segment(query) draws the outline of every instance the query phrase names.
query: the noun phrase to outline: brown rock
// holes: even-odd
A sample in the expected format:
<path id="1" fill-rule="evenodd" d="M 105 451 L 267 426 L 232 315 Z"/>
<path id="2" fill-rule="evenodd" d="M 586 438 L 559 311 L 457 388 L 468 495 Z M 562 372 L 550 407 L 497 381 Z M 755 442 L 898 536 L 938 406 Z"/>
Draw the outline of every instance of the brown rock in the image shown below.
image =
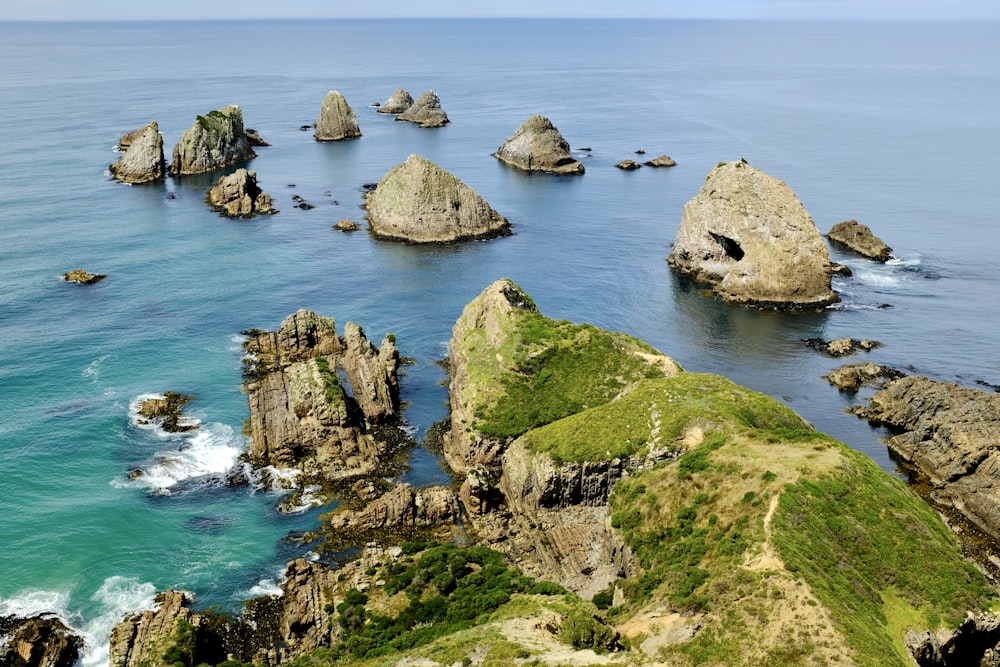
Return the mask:
<path id="1" fill-rule="evenodd" d="M 676 161 L 666 154 L 664 154 L 643 163 L 647 166 L 656 167 L 669 167 L 676 166 Z"/>
<path id="2" fill-rule="evenodd" d="M 74 667 L 81 657 L 83 646 L 83 639 L 71 630 L 55 615 L 39 614 L 26 618 L 11 616 L 0 616 L 0 665 L 7 667 Z"/>
<path id="3" fill-rule="evenodd" d="M 206 196 L 207 203 L 222 215 L 228 217 L 249 218 L 259 215 L 270 215 L 278 212 L 272 208 L 270 195 L 262 191 L 258 185 L 256 178 L 256 172 L 240 168 L 231 174 L 220 178 L 208 192 Z"/>
<path id="4" fill-rule="evenodd" d="M 195 422 L 185 421 L 183 417 L 183 406 L 194 399 L 194 395 L 185 395 L 175 392 L 166 392 L 162 398 L 152 398 L 144 400 L 139 407 L 139 413 L 142 423 L 159 423 L 165 432 L 184 432 L 196 429 L 200 426 Z"/>
<path id="5" fill-rule="evenodd" d="M 362 136 L 354 111 L 349 105 L 343 95 L 339 91 L 331 90 L 327 94 L 322 103 L 320 115 L 315 124 L 315 138 L 320 141 L 335 141 Z"/>
<path id="6" fill-rule="evenodd" d="M 110 654 L 109 667 L 143 667 L 161 664 L 165 647 L 170 645 L 180 622 L 186 622 L 197 628 L 200 624 L 200 618 L 191 611 L 190 606 L 192 599 L 191 594 L 181 591 L 169 590 L 157 595 L 155 599 L 156 608 L 129 616 L 113 627 L 110 639 Z"/>
<path id="7" fill-rule="evenodd" d="M 64 280 L 68 282 L 76 282 L 80 284 L 87 285 L 95 283 L 100 281 L 107 277 L 106 274 L 96 274 L 90 273 L 82 269 L 74 269 L 63 275 Z"/>
<path id="8" fill-rule="evenodd" d="M 359 223 L 349 220 L 345 219 L 337 222 L 333 227 L 335 229 L 344 232 L 350 232 L 357 231 L 361 229 L 361 225 Z"/>
<path id="9" fill-rule="evenodd" d="M 429 128 L 445 126 L 449 121 L 448 116 L 441 107 L 439 97 L 431 89 L 423 93 L 411 106 L 397 116 L 396 120 L 417 123 L 420 127 Z"/>
<path id="10" fill-rule="evenodd" d="M 124 150 L 122 157 L 115 163 L 108 167 L 115 179 L 128 183 L 137 184 L 149 183 L 162 180 L 167 172 L 162 139 L 155 120 L 147 125 L 124 135 L 118 143 Z"/>
<path id="11" fill-rule="evenodd" d="M 549 119 L 540 115 L 534 115 L 525 120 L 512 136 L 505 140 L 494 154 L 496 158 L 505 163 L 526 171 L 540 171 L 561 174 L 584 174 L 584 166 L 571 155 L 570 146 Z"/>
<path id="12" fill-rule="evenodd" d="M 880 239 L 872 234 L 871 229 L 867 226 L 859 223 L 855 220 L 849 220 L 837 224 L 828 232 L 827 236 L 830 240 L 843 245 L 860 255 L 878 262 L 884 262 L 891 258 L 891 248 Z"/>
<path id="13" fill-rule="evenodd" d="M 890 367 L 869 362 L 867 363 L 845 365 L 830 372 L 826 377 L 829 383 L 841 390 L 855 392 L 866 386 L 870 387 L 883 386 L 892 381 L 904 377 L 903 373 Z"/>
<path id="14" fill-rule="evenodd" d="M 635 161 L 630 159 L 626 159 L 617 164 L 616 167 L 623 170 L 628 171 L 636 170 L 641 168 L 641 164 Z"/>
<path id="15" fill-rule="evenodd" d="M 203 116 L 198 116 L 190 128 L 183 133 L 179 142 L 175 145 L 169 172 L 174 176 L 211 172 L 256 157 L 251 147 L 244 128 L 241 108 L 236 105 L 230 105 L 222 109 L 213 111 Z"/>
<path id="16" fill-rule="evenodd" d="M 411 107 L 414 103 L 412 96 L 400 86 L 388 99 L 388 100 L 377 109 L 377 113 L 394 114 L 399 114 L 404 112 Z"/>

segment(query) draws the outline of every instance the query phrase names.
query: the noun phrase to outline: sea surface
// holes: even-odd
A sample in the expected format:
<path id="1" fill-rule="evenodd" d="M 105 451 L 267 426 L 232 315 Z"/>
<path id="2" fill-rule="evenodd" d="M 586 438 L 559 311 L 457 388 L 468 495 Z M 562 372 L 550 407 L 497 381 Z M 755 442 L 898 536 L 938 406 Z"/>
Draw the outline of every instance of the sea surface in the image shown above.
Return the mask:
<path id="1" fill-rule="evenodd" d="M 0 615 L 50 609 L 87 635 L 86 667 L 106 664 L 109 628 L 126 613 L 150 606 L 154 592 L 173 586 L 195 592 L 197 605 L 234 609 L 248 596 L 276 591 L 286 561 L 310 549 L 282 538 L 315 527 L 325 507 L 278 514 L 279 493 L 259 485 L 231 488 L 221 482 L 247 444 L 241 431 L 249 410 L 241 386 L 241 330 L 272 329 L 299 307 L 361 325 L 375 342 L 391 331 L 402 353 L 416 359 L 401 381 L 407 421 L 418 438 L 447 412 L 442 360 L 453 324 L 466 304 L 495 279 L 509 276 L 532 296 L 546 315 L 628 332 L 670 354 L 687 370 L 720 373 L 779 400 L 893 473 L 880 430 L 844 412 L 863 397 L 841 394 L 821 377 L 842 363 L 805 347 L 806 338 L 874 338 L 884 347 L 857 357 L 968 385 L 1000 384 L 1000 113 L 1000 23 L 840 23 L 548 20 L 383 20 L 302 22 L 0 23 Z M 721 305 L 672 272 L 665 261 L 684 206 L 716 163 L 743 158 L 793 188 L 823 233 L 842 219 L 858 219 L 893 247 L 895 259 L 883 265 L 831 250 L 855 275 L 834 282 L 842 303 L 822 313 L 782 314 Z M 249 164 L 281 213 L 248 221 L 222 219 L 204 204 L 205 191 L 219 174 L 138 187 L 113 182 L 107 172 L 119 135 L 156 119 L 169 151 L 197 116 L 230 104 L 241 104 L 246 124 L 270 142 Z M 515 226 L 511 237 L 452 246 L 414 247 L 332 230 L 341 218 L 364 223 L 363 188 L 412 153 L 430 159 L 475 189 Z M 587 168 L 582 178 L 524 174 L 499 164 L 490 154 L 533 113 L 552 119 Z M 135 420 L 138 400 L 167 391 L 195 395 L 186 412 L 201 423 L 198 431 L 172 436 Z M 452 122 L 442 129 L 423 129 L 374 111 L 400 85 L 415 97 L 434 89 Z M 319 144 L 307 130 L 328 90 L 340 90 L 358 114 L 362 139 Z M 403 478 L 418 485 L 450 481 L 434 456 L 418 447 Z M 623 172 L 615 164 L 667 153 L 677 167 Z M 75 267 L 110 276 L 94 286 L 69 285 L 60 276 Z M 295 208 L 296 194 L 316 208 Z"/>

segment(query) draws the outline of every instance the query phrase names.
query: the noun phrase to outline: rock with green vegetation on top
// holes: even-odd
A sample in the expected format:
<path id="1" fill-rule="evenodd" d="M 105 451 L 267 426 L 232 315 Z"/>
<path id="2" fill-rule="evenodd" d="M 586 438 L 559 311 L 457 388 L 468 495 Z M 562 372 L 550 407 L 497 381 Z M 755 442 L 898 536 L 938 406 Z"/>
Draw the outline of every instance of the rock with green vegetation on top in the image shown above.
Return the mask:
<path id="1" fill-rule="evenodd" d="M 335 90 L 330 90 L 326 95 L 321 106 L 320 115 L 315 124 L 315 138 L 319 141 L 337 141 L 362 136 L 355 113 L 341 93 Z"/>
<path id="2" fill-rule="evenodd" d="M 540 115 L 534 115 L 525 120 L 512 136 L 505 140 L 494 154 L 494 157 L 507 164 L 526 171 L 539 171 L 560 174 L 583 174 L 585 170 L 582 164 L 572 156 L 570 146 L 549 119 Z"/>
<path id="3" fill-rule="evenodd" d="M 163 147 L 163 140 L 155 120 L 146 125 L 125 135 L 119 140 L 119 146 L 124 152 L 120 159 L 108 167 L 113 176 L 122 182 L 134 184 L 150 183 L 163 180 L 166 174 L 166 165 Z"/>
<path id="4" fill-rule="evenodd" d="M 169 171 L 172 176 L 179 176 L 210 172 L 256 157 L 245 132 L 242 111 L 238 105 L 230 105 L 222 109 L 212 111 L 203 116 L 198 116 L 190 128 L 183 133 L 180 140 L 173 149 L 173 157 Z"/>
<path id="5" fill-rule="evenodd" d="M 424 128 L 432 128 L 441 127 L 449 123 L 449 119 L 445 111 L 441 108 L 440 99 L 434 91 L 428 90 L 423 93 L 411 106 L 397 115 L 395 120 L 412 122 Z"/>
<path id="6" fill-rule="evenodd" d="M 417 243 L 443 243 L 496 237 L 510 234 L 510 223 L 492 208 L 477 192 L 450 173 L 420 156 L 411 155 L 406 161 L 391 168 L 382 178 L 373 191 L 366 193 L 366 208 L 372 233 L 380 238 Z"/>
<path id="7" fill-rule="evenodd" d="M 698 194 L 685 204 L 668 263 L 677 270 L 711 286 L 717 297 L 728 303 L 780 310 L 820 309 L 839 300 L 831 288 L 831 264 L 827 247 L 812 219 L 795 194 L 787 185 L 742 161 L 717 164 L 708 175 Z"/>

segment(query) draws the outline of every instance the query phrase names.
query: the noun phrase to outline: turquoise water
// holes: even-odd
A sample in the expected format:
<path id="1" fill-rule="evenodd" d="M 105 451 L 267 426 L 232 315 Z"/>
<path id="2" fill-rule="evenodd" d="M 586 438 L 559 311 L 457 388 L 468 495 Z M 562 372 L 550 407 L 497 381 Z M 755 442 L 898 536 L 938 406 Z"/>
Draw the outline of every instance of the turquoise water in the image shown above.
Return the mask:
<path id="1" fill-rule="evenodd" d="M 249 595 L 274 589 L 286 561 L 308 549 L 282 540 L 290 532 L 315 527 L 321 508 L 291 515 L 276 514 L 277 492 L 221 483 L 245 443 L 240 431 L 249 411 L 241 387 L 241 330 L 274 327 L 299 307 L 361 324 L 373 340 L 393 331 L 402 353 L 417 360 L 401 381 L 408 421 L 418 435 L 447 413 L 439 361 L 463 306 L 496 278 L 511 277 L 530 293 L 547 315 L 629 332 L 648 341 L 691 370 L 717 372 L 782 400 L 818 426 L 893 470 L 878 431 L 842 411 L 855 400 L 829 387 L 820 375 L 841 364 L 805 348 L 802 338 L 871 337 L 885 344 L 864 358 L 949 380 L 1000 384 L 1000 361 L 994 347 L 1000 316 L 996 190 L 1000 149 L 1000 27 L 996 24 L 825 24 L 671 21 L 349 21 L 341 22 L 94 24 L 0 24 L 0 516 L 0 613 L 51 608 L 89 635 L 86 666 L 106 663 L 106 634 L 122 614 L 149 605 L 154 591 L 174 586 L 195 591 L 199 605 L 233 606 Z M 742 158 L 792 186 L 824 233 L 836 222 L 855 217 L 894 247 L 897 261 L 877 266 L 835 251 L 832 256 L 855 269 L 855 278 L 835 282 L 843 304 L 825 313 L 789 315 L 724 307 L 670 272 L 665 261 L 683 206 L 717 162 Z M 202 201 L 213 175 L 133 188 L 108 180 L 118 136 L 156 118 L 169 150 L 196 116 L 231 103 L 242 105 L 246 124 L 272 143 L 250 163 L 281 213 L 249 222 L 220 219 Z M 515 225 L 512 237 L 451 247 L 412 248 L 330 229 L 342 217 L 363 222 L 362 189 L 414 152 L 464 179 Z M 588 168 L 583 178 L 524 175 L 489 157 L 525 118 L 537 112 L 553 120 Z M 135 423 L 132 409 L 139 398 L 168 390 L 196 395 L 187 412 L 202 423 L 196 433 L 171 437 Z M 427 131 L 376 113 L 368 104 L 386 99 L 396 87 L 437 92 L 453 124 Z M 314 121 L 329 89 L 339 89 L 358 113 L 363 138 L 323 145 L 298 128 Z M 677 168 L 624 173 L 613 166 L 639 149 L 676 158 Z M 447 481 L 434 457 L 418 448 L 405 478 L 418 484 Z M 110 275 L 90 288 L 65 284 L 60 275 L 76 267 Z M 141 483 L 126 476 L 134 466 L 157 472 Z M 317 207 L 294 209 L 293 194 Z"/>

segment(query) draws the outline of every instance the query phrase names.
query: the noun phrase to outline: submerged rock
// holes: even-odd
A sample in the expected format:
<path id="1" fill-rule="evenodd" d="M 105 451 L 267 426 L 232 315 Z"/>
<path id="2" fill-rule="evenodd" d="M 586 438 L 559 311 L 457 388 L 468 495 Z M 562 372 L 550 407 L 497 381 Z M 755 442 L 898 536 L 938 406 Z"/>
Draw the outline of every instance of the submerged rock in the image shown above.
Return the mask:
<path id="1" fill-rule="evenodd" d="M 315 124 L 315 138 L 320 141 L 335 141 L 362 136 L 355 113 L 341 93 L 335 90 L 330 90 L 326 95 L 321 106 L 320 115 Z"/>
<path id="2" fill-rule="evenodd" d="M 512 136 L 505 140 L 494 154 L 494 157 L 507 164 L 526 171 L 539 171 L 562 174 L 584 174 L 584 166 L 571 155 L 570 146 L 549 119 L 540 115 L 534 115 L 525 120 Z"/>
<path id="3" fill-rule="evenodd" d="M 210 172 L 256 157 L 252 149 L 244 128 L 241 108 L 236 105 L 230 105 L 222 109 L 213 111 L 203 116 L 198 116 L 190 128 L 183 133 L 180 140 L 173 149 L 173 157 L 169 171 L 171 175 L 178 176 Z"/>
<path id="4" fill-rule="evenodd" d="M 206 201 L 214 209 L 224 216 L 229 217 L 249 218 L 259 215 L 267 215 L 277 213 L 273 208 L 270 195 L 262 191 L 257 183 L 255 171 L 250 171 L 240 168 L 231 174 L 220 178 L 206 195 Z"/>
<path id="5" fill-rule="evenodd" d="M 37 614 L 29 617 L 9 616 L 0 616 L 0 665 L 7 667 L 75 667 L 81 658 L 83 649 L 83 638 L 71 630 L 57 616 L 50 614 Z"/>
<path id="6" fill-rule="evenodd" d="M 849 220 L 835 224 L 826 235 L 832 241 L 847 247 L 856 253 L 874 261 L 885 262 L 891 258 L 891 248 L 880 239 L 874 235 L 869 227 L 859 223 L 855 220 Z"/>
<path id="7" fill-rule="evenodd" d="M 790 310 L 822 308 L 839 300 L 831 288 L 831 264 L 826 244 L 805 208 L 787 185 L 742 161 L 718 164 L 708 175 L 699 193 L 685 205 L 672 250 L 668 258 L 670 265 L 698 281 L 711 284 L 716 295 L 726 302 L 757 307 Z"/>
<path id="8" fill-rule="evenodd" d="M 119 142 L 119 146 L 124 148 L 125 152 L 117 162 L 108 167 L 115 178 L 123 182 L 136 184 L 156 182 L 163 179 L 166 174 L 166 165 L 163 147 L 163 140 L 155 120 L 147 125 L 123 136 Z"/>
<path id="9" fill-rule="evenodd" d="M 448 116 L 441 107 L 439 97 L 431 89 L 423 93 L 411 106 L 397 116 L 396 120 L 417 123 L 420 127 L 431 128 L 445 126 L 449 121 Z"/>
<path id="10" fill-rule="evenodd" d="M 332 227 L 338 231 L 347 232 L 359 231 L 361 229 L 361 225 L 357 222 L 346 219 L 342 219 Z"/>
<path id="11" fill-rule="evenodd" d="M 394 114 L 399 114 L 404 112 L 414 104 L 413 98 L 407 91 L 400 87 L 388 98 L 388 100 L 377 109 L 377 113 Z"/>
<path id="12" fill-rule="evenodd" d="M 93 284 L 102 280 L 107 277 L 106 274 L 98 274 L 90 273 L 82 269 L 75 269 L 68 272 L 63 275 L 64 280 L 68 282 L 74 282 L 85 285 Z"/>
<path id="13" fill-rule="evenodd" d="M 374 190 L 366 194 L 366 206 L 372 233 L 381 238 L 419 243 L 443 243 L 500 236 L 510 234 L 510 223 L 492 208 L 478 193 L 454 176 L 420 156 L 412 155 L 403 163 L 395 166 L 384 175 Z"/>
<path id="14" fill-rule="evenodd" d="M 647 166 L 656 167 L 669 167 L 676 166 L 676 161 L 666 154 L 664 154 L 643 163 Z"/>
<path id="15" fill-rule="evenodd" d="M 804 341 L 808 347 L 832 357 L 848 356 L 859 350 L 869 351 L 882 346 L 880 342 L 869 339 L 865 339 L 841 338 L 828 341 L 820 338 L 809 338 Z"/>

